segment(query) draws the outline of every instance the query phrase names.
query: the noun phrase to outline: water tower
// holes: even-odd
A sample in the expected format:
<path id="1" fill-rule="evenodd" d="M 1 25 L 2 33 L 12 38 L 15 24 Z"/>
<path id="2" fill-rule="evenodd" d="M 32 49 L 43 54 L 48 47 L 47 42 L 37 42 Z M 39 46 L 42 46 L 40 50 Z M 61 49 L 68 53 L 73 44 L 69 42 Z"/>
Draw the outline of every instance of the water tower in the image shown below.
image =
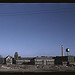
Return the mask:
<path id="1" fill-rule="evenodd" d="M 68 57 L 68 53 L 70 52 L 70 49 L 68 48 L 66 49 L 67 55 Z"/>

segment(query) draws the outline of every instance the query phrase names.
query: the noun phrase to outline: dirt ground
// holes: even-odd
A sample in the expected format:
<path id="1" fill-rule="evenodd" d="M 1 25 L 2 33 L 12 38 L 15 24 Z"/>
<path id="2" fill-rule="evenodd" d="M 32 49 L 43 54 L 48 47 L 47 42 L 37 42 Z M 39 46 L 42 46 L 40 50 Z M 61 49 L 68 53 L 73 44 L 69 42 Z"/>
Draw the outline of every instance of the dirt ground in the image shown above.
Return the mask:
<path id="1" fill-rule="evenodd" d="M 59 65 L 61 66 L 51 65 L 0 65 L 0 72 L 69 72 L 74 71 L 75 73 L 75 67 L 65 66 L 63 66 Z"/>

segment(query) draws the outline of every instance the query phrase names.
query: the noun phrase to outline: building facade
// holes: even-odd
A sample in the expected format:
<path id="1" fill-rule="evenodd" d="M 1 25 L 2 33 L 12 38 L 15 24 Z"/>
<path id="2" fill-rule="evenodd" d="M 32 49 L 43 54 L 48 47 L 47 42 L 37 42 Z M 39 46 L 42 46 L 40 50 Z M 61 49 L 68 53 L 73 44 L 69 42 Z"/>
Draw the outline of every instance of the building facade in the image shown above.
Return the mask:
<path id="1" fill-rule="evenodd" d="M 14 58 L 8 55 L 5 59 L 4 57 L 4 62 L 3 63 L 8 65 L 13 64 L 15 64 L 16 60 L 15 62 Z"/>
<path id="2" fill-rule="evenodd" d="M 24 58 L 20 56 L 17 55 L 17 53 L 15 53 L 15 56 L 18 56 L 15 58 L 14 56 L 14 58 L 8 55 L 6 58 L 2 58 L 4 59 L 3 64 L 8 64 L 6 65 L 11 64 L 25 65 L 66 65 L 64 66 L 69 65 L 75 65 L 75 57 L 73 56 L 63 56 L 49 57 L 45 56 L 37 57 L 24 57 Z"/>
<path id="3" fill-rule="evenodd" d="M 54 59 L 51 57 L 37 57 L 34 59 L 35 65 L 54 65 Z"/>
<path id="4" fill-rule="evenodd" d="M 55 59 L 55 65 L 69 65 L 70 63 L 71 62 L 75 62 L 74 60 L 74 56 L 56 56 Z"/>
<path id="5" fill-rule="evenodd" d="M 34 58 L 27 57 L 25 58 L 21 58 L 16 60 L 16 64 L 20 64 L 29 65 L 34 65 Z"/>

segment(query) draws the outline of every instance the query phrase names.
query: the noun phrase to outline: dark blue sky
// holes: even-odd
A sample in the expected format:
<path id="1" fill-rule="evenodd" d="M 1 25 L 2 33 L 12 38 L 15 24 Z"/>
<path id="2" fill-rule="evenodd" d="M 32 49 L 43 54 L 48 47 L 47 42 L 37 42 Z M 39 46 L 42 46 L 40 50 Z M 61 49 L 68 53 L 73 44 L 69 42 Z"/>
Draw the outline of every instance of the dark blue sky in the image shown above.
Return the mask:
<path id="1" fill-rule="evenodd" d="M 0 7 L 0 55 L 4 56 L 4 57 L 8 55 L 14 56 L 14 53 L 17 51 L 20 56 L 25 57 L 42 56 L 57 56 L 61 55 L 61 46 L 63 43 L 64 51 L 64 56 L 65 54 L 65 50 L 67 47 L 70 48 L 70 53 L 71 55 L 75 55 L 75 3 L 42 3 L 14 3 L 6 4 L 8 3 L 2 4 L 1 2 Z"/>

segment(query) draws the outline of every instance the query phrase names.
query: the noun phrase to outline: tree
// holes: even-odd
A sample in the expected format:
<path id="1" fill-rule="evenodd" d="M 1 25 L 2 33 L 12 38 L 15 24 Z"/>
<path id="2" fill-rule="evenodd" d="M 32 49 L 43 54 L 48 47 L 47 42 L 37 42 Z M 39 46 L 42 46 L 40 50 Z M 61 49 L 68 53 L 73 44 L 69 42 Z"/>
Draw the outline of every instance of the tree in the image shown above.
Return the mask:
<path id="1" fill-rule="evenodd" d="M 14 59 L 18 59 L 18 52 L 15 52 L 14 57 Z"/>

